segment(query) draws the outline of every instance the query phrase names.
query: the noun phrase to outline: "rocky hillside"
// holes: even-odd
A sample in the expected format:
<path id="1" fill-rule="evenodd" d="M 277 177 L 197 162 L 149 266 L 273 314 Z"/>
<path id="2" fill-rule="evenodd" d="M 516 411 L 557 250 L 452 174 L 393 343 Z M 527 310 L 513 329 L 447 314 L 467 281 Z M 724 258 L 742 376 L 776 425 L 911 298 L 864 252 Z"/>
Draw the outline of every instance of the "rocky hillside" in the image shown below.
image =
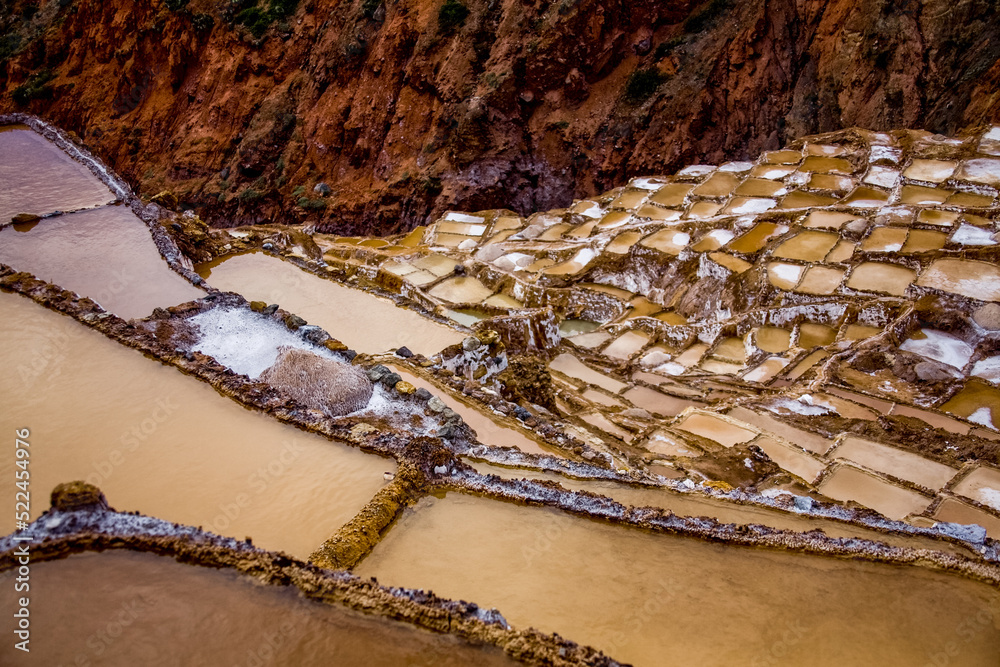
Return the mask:
<path id="1" fill-rule="evenodd" d="M 510 0 L 190 0 L 6 0 L 0 23 L 0 110 L 30 110 L 70 129 L 147 196 L 166 189 L 218 226 L 268 221 L 312 222 L 328 232 L 390 234 L 435 219 L 444 209 L 508 208 L 520 212 L 553 208 L 623 183 L 631 175 L 671 172 L 682 164 L 748 157 L 802 135 L 853 126 L 875 129 L 910 127 L 946 133 L 1000 118 L 1000 31 L 993 2 L 986 0 L 872 1 L 730 0 L 643 2 L 568 0 L 553 3 Z"/>

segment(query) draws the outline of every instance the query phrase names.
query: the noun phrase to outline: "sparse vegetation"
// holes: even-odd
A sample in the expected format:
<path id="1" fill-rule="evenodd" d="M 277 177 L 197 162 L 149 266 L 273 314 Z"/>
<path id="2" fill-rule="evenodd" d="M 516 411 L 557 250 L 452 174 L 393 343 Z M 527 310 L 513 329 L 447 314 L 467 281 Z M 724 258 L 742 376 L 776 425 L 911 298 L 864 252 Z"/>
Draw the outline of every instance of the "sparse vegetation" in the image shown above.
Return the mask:
<path id="1" fill-rule="evenodd" d="M 438 13 L 438 24 L 440 32 L 448 32 L 462 25 L 469 14 L 469 10 L 463 3 L 458 0 L 445 0 Z"/>
<path id="2" fill-rule="evenodd" d="M 299 207 L 309 211 L 313 211 L 324 210 L 327 206 L 327 202 L 321 198 L 319 199 L 313 199 L 303 196 L 298 199 L 297 204 Z"/>
<path id="3" fill-rule="evenodd" d="M 24 106 L 36 99 L 52 99 L 55 90 L 48 84 L 57 76 L 47 68 L 38 72 L 30 76 L 26 82 L 15 88 L 12 94 L 13 99 L 19 106 Z"/>
<path id="4" fill-rule="evenodd" d="M 255 5 L 244 7 L 235 15 L 234 20 L 237 24 L 243 25 L 255 38 L 260 39 L 274 21 L 286 18 L 294 13 L 298 4 L 298 0 L 269 0 L 266 7 Z"/>
<path id="5" fill-rule="evenodd" d="M 656 91 L 668 78 L 655 68 L 647 68 L 634 71 L 630 76 L 626 87 L 625 96 L 628 101 L 635 103 L 641 103 L 653 95 Z"/>
<path id="6" fill-rule="evenodd" d="M 683 36 L 675 36 L 659 44 L 654 53 L 654 59 L 658 61 L 661 60 L 671 54 L 675 49 L 683 44 L 685 40 Z"/>

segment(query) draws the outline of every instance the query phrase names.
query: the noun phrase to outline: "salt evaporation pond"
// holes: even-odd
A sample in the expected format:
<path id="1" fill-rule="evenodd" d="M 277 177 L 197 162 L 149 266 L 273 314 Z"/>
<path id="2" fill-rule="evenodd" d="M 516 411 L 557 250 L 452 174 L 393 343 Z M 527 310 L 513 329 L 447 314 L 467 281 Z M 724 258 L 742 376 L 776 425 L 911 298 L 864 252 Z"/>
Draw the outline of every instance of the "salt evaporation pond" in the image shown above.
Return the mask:
<path id="1" fill-rule="evenodd" d="M 497 607 L 513 626 L 555 632 L 637 665 L 687 664 L 694 665 L 923 665 L 955 644 L 961 647 L 962 665 L 995 665 L 1000 638 L 1000 592 L 987 585 L 930 570 L 712 544 L 694 539 L 652 534 L 591 521 L 544 508 L 526 507 L 452 493 L 443 498 L 426 497 L 404 516 L 355 572 L 362 576 L 375 576 L 385 585 L 420 587 L 448 597 L 474 600 L 483 607 Z"/>
<path id="2" fill-rule="evenodd" d="M 0 182 L 4 184 L 0 192 L 0 225 L 8 223 L 12 217 L 20 213 L 43 215 L 59 211 L 70 211 L 102 205 L 114 200 L 115 196 L 87 167 L 73 160 L 56 146 L 25 125 L 0 126 Z"/>
<path id="3" fill-rule="evenodd" d="M 140 553 L 110 552 L 31 564 L 31 653 L 14 650 L 13 641 L 5 641 L 0 649 L 0 663 L 11 666 L 100 665 L 277 665 L 295 667 L 326 664 L 344 666 L 438 665 L 446 667 L 475 664 L 489 667 L 515 664 L 497 648 L 474 646 L 452 636 L 438 634 L 396 621 L 306 600 L 293 589 L 262 585 L 232 572 L 181 564 L 166 557 Z M 4 595 L 0 607 L 5 618 L 12 618 L 16 596 Z"/>
<path id="4" fill-rule="evenodd" d="M 284 425 L 267 416 L 243 408 L 205 385 L 116 343 L 62 315 L 47 311 L 21 296 L 0 293 L 0 363 L 12 379 L 0 386 L 0 401 L 4 406 L 0 422 L 8 432 L 23 428 L 31 429 L 31 481 L 34 494 L 33 517 L 45 509 L 46 494 L 59 483 L 80 479 L 99 485 L 117 509 L 131 510 L 238 538 L 252 537 L 256 545 L 305 558 L 357 512 L 384 483 L 383 472 L 395 470 L 395 462 L 364 453 Z M 0 462 L 0 488 L 14 498 L 14 456 Z M 12 513 L 0 518 L 0 534 L 14 530 Z"/>
<path id="5" fill-rule="evenodd" d="M 272 302 L 327 330 L 330 334 L 356 351 L 374 354 L 405 346 L 416 353 L 431 355 L 450 345 L 461 342 L 463 334 L 423 317 L 417 313 L 397 306 L 389 300 L 318 277 L 280 259 L 259 253 L 232 256 L 217 265 L 211 264 L 200 268 L 201 275 L 215 288 L 239 293 L 249 300 Z"/>
<path id="6" fill-rule="evenodd" d="M 43 220 L 26 231 L 9 226 L 0 230 L 0 261 L 20 271 L 27 271 L 42 279 L 90 298 L 99 303 L 107 310 L 127 319 L 147 316 L 157 307 L 171 306 L 199 298 L 206 294 L 171 269 L 159 253 L 145 224 L 126 206 L 106 206 Z"/>

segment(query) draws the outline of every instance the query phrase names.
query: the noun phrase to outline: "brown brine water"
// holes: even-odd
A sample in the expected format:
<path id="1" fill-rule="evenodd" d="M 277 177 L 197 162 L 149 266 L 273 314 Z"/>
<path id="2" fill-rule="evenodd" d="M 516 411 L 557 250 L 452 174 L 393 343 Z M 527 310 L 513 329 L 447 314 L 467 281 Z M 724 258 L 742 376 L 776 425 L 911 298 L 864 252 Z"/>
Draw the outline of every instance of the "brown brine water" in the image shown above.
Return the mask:
<path id="1" fill-rule="evenodd" d="M 249 300 L 273 302 L 321 327 L 356 351 L 374 354 L 405 346 L 414 352 L 429 355 L 462 340 L 464 336 L 413 311 L 398 307 L 389 300 L 318 277 L 282 260 L 259 253 L 233 256 L 220 263 L 199 268 L 200 274 L 214 287 L 239 293 Z"/>
<path id="2" fill-rule="evenodd" d="M 116 666 L 230 666 L 261 667 L 268 665 L 299 667 L 317 665 L 410 666 L 514 665 L 498 648 L 473 646 L 455 637 L 437 634 L 393 620 L 309 601 L 293 589 L 263 585 L 232 572 L 181 564 L 167 557 L 139 553 L 108 552 L 86 554 L 31 565 L 31 631 L 30 654 L 13 649 L 14 640 L 4 641 L 0 649 L 0 663 L 11 666 L 101 665 Z M 0 607 L 6 619 L 15 611 L 13 595 L 3 595 Z"/>
<path id="3" fill-rule="evenodd" d="M 113 201 L 115 196 L 86 166 L 73 160 L 60 149 L 25 125 L 0 126 L 0 179 L 0 225 L 8 223 L 13 216 L 22 213 L 43 215 L 59 211 L 69 211 L 97 206 Z"/>
<path id="4" fill-rule="evenodd" d="M 92 299 L 107 310 L 127 319 L 147 316 L 157 307 L 166 307 L 204 297 L 205 293 L 171 270 L 159 253 L 146 226 L 126 206 L 108 206 L 43 220 L 25 232 L 12 225 L 0 230 L 0 261 L 20 271 L 27 271 L 42 279 Z"/>
<path id="5" fill-rule="evenodd" d="M 48 508 L 48 494 L 57 483 L 83 479 L 101 487 L 113 507 L 192 525 L 235 538 L 253 537 L 255 544 L 305 558 L 357 512 L 384 483 L 383 472 L 395 470 L 395 462 L 367 454 L 284 425 L 267 416 L 246 409 L 216 393 L 213 388 L 90 331 L 70 318 L 46 310 L 21 296 L 0 293 L 0 366 L 7 369 L 10 380 L 0 387 L 0 401 L 4 406 L 0 423 L 7 432 L 30 428 L 32 517 Z M 15 457 L 6 455 L 0 462 L 0 489 L 13 499 Z M 12 512 L 0 517 L 0 533 L 10 533 L 14 527 Z"/>
<path id="6" fill-rule="evenodd" d="M 693 539 L 651 534 L 574 517 L 546 508 L 525 507 L 452 493 L 443 498 L 425 498 L 401 520 L 356 571 L 363 576 L 376 576 L 382 584 L 429 589 L 442 596 L 476 600 L 481 606 L 498 608 L 515 627 L 554 631 L 636 665 L 924 665 L 943 655 L 951 664 L 995 665 L 1000 638 L 1000 593 L 991 586 L 915 567 L 902 567 L 712 544 Z"/>

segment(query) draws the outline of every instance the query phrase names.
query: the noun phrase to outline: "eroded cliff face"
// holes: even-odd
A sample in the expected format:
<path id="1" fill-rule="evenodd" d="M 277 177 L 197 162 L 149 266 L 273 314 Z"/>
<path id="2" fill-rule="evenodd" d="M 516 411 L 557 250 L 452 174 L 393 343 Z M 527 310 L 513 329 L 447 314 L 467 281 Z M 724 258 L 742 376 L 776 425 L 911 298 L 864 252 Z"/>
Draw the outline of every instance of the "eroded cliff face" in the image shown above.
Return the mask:
<path id="1" fill-rule="evenodd" d="M 559 3 L 465 0 L 467 12 L 436 0 L 307 0 L 295 6 L 271 0 L 270 22 L 246 0 L 214 1 L 52 0 L 38 4 L 10 2 L 0 36 L 0 110 L 30 110 L 68 128 L 148 196 L 167 188 L 219 226 L 270 221 L 314 223 L 322 230 L 343 233 L 392 233 L 435 219 L 445 209 L 509 208 L 519 212 L 555 208 L 622 183 L 631 175 L 670 172 L 682 164 L 750 157 L 801 135 L 852 126 L 880 129 L 905 126 L 946 133 L 1000 117 L 1000 31 L 991 1 L 977 0 L 915 2 L 756 0 L 733 2 L 563 0 Z"/>

